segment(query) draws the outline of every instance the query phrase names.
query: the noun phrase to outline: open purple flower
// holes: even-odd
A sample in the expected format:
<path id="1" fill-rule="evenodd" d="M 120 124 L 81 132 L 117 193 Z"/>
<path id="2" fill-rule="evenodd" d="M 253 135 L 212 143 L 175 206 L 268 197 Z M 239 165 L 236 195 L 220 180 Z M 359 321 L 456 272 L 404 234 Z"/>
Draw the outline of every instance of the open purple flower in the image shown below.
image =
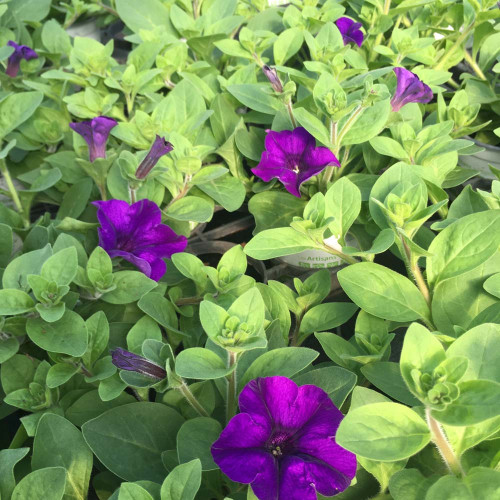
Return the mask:
<path id="1" fill-rule="evenodd" d="M 167 375 L 166 371 L 160 366 L 150 361 L 143 357 L 121 348 L 117 348 L 111 351 L 112 358 L 112 362 L 117 368 L 128 371 L 132 371 L 160 380 L 165 379 Z"/>
<path id="2" fill-rule="evenodd" d="M 146 156 L 137 169 L 136 176 L 139 180 L 145 178 L 154 167 L 157 163 L 161 157 L 173 150 L 172 144 L 168 142 L 163 138 L 157 135 L 156 136 L 155 140 L 150 150 Z"/>
<path id="3" fill-rule="evenodd" d="M 292 131 L 288 130 L 277 132 L 268 130 L 265 142 L 265 149 L 262 153 L 260 163 L 251 171 L 258 177 L 267 182 L 274 178 L 278 178 L 289 192 L 295 196 L 300 197 L 300 185 L 323 170 L 328 165 L 340 166 L 338 160 L 327 147 L 317 147 L 314 137 L 302 127 L 297 127 Z"/>
<path id="4" fill-rule="evenodd" d="M 348 45 L 350 42 L 357 44 L 360 48 L 364 39 L 364 33 L 359 29 L 363 26 L 361 23 L 353 21 L 353 20 L 347 17 L 342 17 L 334 21 L 341 34 L 343 39 L 344 45 Z"/>
<path id="5" fill-rule="evenodd" d="M 98 116 L 91 120 L 69 124 L 70 128 L 82 136 L 88 144 L 90 162 L 94 162 L 95 158 L 106 158 L 106 145 L 111 129 L 118 125 L 117 121 L 106 116 Z"/>
<path id="6" fill-rule="evenodd" d="M 297 386 L 293 381 L 285 377 L 275 376 L 253 380 L 246 385 L 239 397 L 240 414 L 232 418 L 211 449 L 214 461 L 231 480 L 242 483 L 251 483 L 253 491 L 259 500 L 316 500 L 316 492 L 326 496 L 331 496 L 345 490 L 350 484 L 356 472 L 356 456 L 335 443 L 335 435 L 343 415 L 331 401 L 326 392 L 314 385 Z"/>
<path id="7" fill-rule="evenodd" d="M 401 67 L 395 67 L 394 71 L 397 77 L 397 87 L 394 95 L 391 101 L 392 110 L 396 112 L 400 110 L 405 105 L 409 103 L 427 103 L 431 101 L 433 97 L 433 93 L 429 86 L 422 82 L 417 75 L 406 69 Z"/>
<path id="8" fill-rule="evenodd" d="M 186 237 L 178 235 L 168 226 L 161 223 L 161 211 L 155 203 L 147 199 L 143 199 L 131 205 L 121 200 L 97 201 L 92 203 L 98 207 L 97 217 L 101 226 L 98 230 L 99 236 L 99 245 L 112 257 L 120 257 L 132 263 L 147 276 L 157 282 L 166 273 L 166 265 L 163 258 L 170 258 L 172 254 L 182 252 L 187 245 Z"/>
<path id="9" fill-rule="evenodd" d="M 14 48 L 14 52 L 9 56 L 6 70 L 6 74 L 11 77 L 16 77 L 18 73 L 20 67 L 20 63 L 22 59 L 29 60 L 38 58 L 38 54 L 34 50 L 29 47 L 25 45 L 19 45 L 12 40 L 7 42 L 7 45 Z"/>

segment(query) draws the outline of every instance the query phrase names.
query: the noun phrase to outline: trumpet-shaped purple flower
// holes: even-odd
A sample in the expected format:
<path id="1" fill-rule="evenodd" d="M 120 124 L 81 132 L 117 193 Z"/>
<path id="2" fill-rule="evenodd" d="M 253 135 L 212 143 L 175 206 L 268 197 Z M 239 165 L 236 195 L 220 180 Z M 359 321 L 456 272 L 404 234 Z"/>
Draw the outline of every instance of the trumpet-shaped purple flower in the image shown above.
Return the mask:
<path id="1" fill-rule="evenodd" d="M 69 124 L 70 128 L 82 136 L 88 144 L 90 162 L 94 162 L 95 158 L 106 158 L 106 146 L 108 138 L 112 128 L 113 128 L 118 124 L 117 121 L 106 116 L 99 116 L 90 120 L 76 123 L 76 122 Z"/>
<path id="2" fill-rule="evenodd" d="M 242 483 L 251 483 L 253 491 L 259 500 L 316 500 L 316 492 L 327 496 L 331 496 L 344 490 L 349 486 L 356 472 L 356 456 L 335 443 L 335 434 L 343 416 L 323 390 L 313 385 L 298 386 L 287 377 L 275 376 L 253 380 L 246 385 L 239 397 L 240 414 L 232 418 L 211 449 L 214 460 L 220 468 L 231 480 Z"/>
<path id="3" fill-rule="evenodd" d="M 327 147 L 317 147 L 314 137 L 302 127 L 297 127 L 292 131 L 288 130 L 277 132 L 268 130 L 265 142 L 265 149 L 262 153 L 260 163 L 251 171 L 258 177 L 267 182 L 274 178 L 278 178 L 289 192 L 295 196 L 300 197 L 300 185 L 323 170 L 328 165 L 340 166 L 338 160 Z"/>
<path id="4" fill-rule="evenodd" d="M 14 48 L 14 52 L 9 56 L 6 70 L 6 74 L 11 77 L 16 77 L 18 73 L 20 67 L 20 63 L 23 58 L 28 61 L 34 59 L 38 58 L 38 54 L 34 50 L 29 47 L 25 45 L 19 45 L 13 41 L 8 41 L 7 45 Z"/>
<path id="5" fill-rule="evenodd" d="M 160 158 L 168 153 L 173 150 L 172 144 L 168 142 L 163 138 L 157 135 L 156 136 L 155 140 L 150 150 L 146 156 L 137 169 L 136 176 L 139 180 L 145 178 L 158 162 Z"/>
<path id="6" fill-rule="evenodd" d="M 406 69 L 401 67 L 395 67 L 394 71 L 397 77 L 397 87 L 394 95 L 391 101 L 392 111 L 398 111 L 405 105 L 409 103 L 427 103 L 431 101 L 433 97 L 433 93 L 429 86 L 422 82 L 417 75 Z"/>
<path id="7" fill-rule="evenodd" d="M 133 371 L 162 381 L 167 375 L 166 371 L 160 366 L 141 356 L 121 348 L 117 348 L 111 351 L 112 358 L 112 362 L 117 368 L 128 371 Z"/>
<path id="8" fill-rule="evenodd" d="M 98 207 L 97 217 L 101 226 L 98 230 L 99 238 L 99 245 L 112 257 L 120 257 L 132 263 L 142 272 L 151 279 L 158 281 L 166 273 L 166 265 L 163 258 L 170 258 L 172 254 L 182 252 L 187 245 L 186 237 L 178 235 L 168 226 L 161 223 L 161 211 L 155 203 L 147 199 L 143 199 L 131 205 L 121 200 L 97 201 L 92 203 Z"/>
<path id="9" fill-rule="evenodd" d="M 350 42 L 357 44 L 360 48 L 364 39 L 364 33 L 359 29 L 363 26 L 361 23 L 353 21 L 353 20 L 347 17 L 342 17 L 334 21 L 342 36 L 344 45 L 348 45 Z"/>

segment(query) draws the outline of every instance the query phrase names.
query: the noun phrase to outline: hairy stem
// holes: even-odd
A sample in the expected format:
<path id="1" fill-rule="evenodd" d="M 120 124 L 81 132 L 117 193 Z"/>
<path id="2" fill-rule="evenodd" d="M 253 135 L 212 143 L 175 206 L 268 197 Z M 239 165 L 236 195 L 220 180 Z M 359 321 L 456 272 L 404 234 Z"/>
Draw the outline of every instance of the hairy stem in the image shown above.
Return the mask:
<path id="1" fill-rule="evenodd" d="M 461 34 L 450 48 L 450 49 L 446 50 L 441 58 L 434 67 L 435 70 L 439 70 L 443 68 L 447 62 L 454 54 L 458 47 L 460 47 L 462 43 L 466 40 L 474 26 L 474 23 L 470 24 Z"/>
<path id="2" fill-rule="evenodd" d="M 182 385 L 178 389 L 182 394 L 190 405 L 200 416 L 205 417 L 209 417 L 208 413 L 199 402 L 192 392 L 187 384 L 183 381 Z"/>
<path id="3" fill-rule="evenodd" d="M 227 377 L 227 399 L 226 416 L 228 421 L 235 415 L 236 411 L 237 385 L 236 367 Z M 237 362 L 237 354 L 233 352 L 228 352 L 228 368 L 233 367 Z"/>
<path id="4" fill-rule="evenodd" d="M 483 80 L 487 80 L 483 72 L 477 63 L 474 59 L 469 53 L 468 50 L 464 50 L 464 53 L 465 59 L 472 68 L 478 77 Z"/>
<path id="5" fill-rule="evenodd" d="M 426 407 L 426 420 L 432 436 L 432 440 L 438 449 L 439 452 L 449 469 L 454 475 L 465 476 L 465 473 L 461 465 L 460 461 L 455 454 L 440 424 L 432 417 L 430 408 Z"/>
<path id="6" fill-rule="evenodd" d="M 297 127 L 297 123 L 294 116 L 293 111 L 291 100 L 288 100 L 287 105 L 286 105 L 289 116 L 293 126 L 295 128 Z"/>

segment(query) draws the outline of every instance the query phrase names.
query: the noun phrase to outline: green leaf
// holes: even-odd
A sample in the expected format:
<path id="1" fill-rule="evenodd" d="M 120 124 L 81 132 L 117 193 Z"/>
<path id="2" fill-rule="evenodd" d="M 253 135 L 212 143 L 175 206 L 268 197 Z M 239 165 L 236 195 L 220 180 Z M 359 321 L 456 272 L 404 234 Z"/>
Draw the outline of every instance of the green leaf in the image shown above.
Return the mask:
<path id="1" fill-rule="evenodd" d="M 88 367 L 92 367 L 97 360 L 105 350 L 108 344 L 109 338 L 109 324 L 106 316 L 103 311 L 98 311 L 88 318 L 85 322 L 88 334 L 88 347 L 86 352 L 82 358 L 83 363 Z"/>
<path id="2" fill-rule="evenodd" d="M 66 481 L 66 470 L 62 467 L 49 467 L 32 472 L 26 476 L 18 483 L 13 492 L 11 500 L 43 499 L 46 500 L 60 500 L 63 498 Z"/>
<path id="3" fill-rule="evenodd" d="M 490 294 L 498 298 L 500 298 L 500 273 L 498 273 L 491 276 L 484 282 L 483 286 L 486 291 Z"/>
<path id="4" fill-rule="evenodd" d="M 6 224 L 0 223 L 0 268 L 5 268 L 8 264 L 10 260 L 12 252 L 13 244 L 13 237 L 12 228 Z"/>
<path id="5" fill-rule="evenodd" d="M 48 372 L 46 381 L 47 387 L 52 388 L 58 387 L 62 385 L 72 378 L 75 374 L 79 372 L 80 370 L 79 366 L 65 363 L 58 363 L 50 367 Z"/>
<path id="6" fill-rule="evenodd" d="M 175 448 L 175 437 L 183 422 L 183 418 L 173 409 L 159 403 L 140 402 L 125 405 L 114 408 L 94 419 L 89 421 L 82 426 L 83 436 L 97 458 L 112 472 L 121 478 L 128 481 L 147 480 L 160 483 L 164 480 L 165 471 L 161 458 L 162 451 Z"/>
<path id="7" fill-rule="evenodd" d="M 427 278 L 430 285 L 434 287 L 441 281 L 463 274 L 479 266 L 493 255 L 498 249 L 500 245 L 500 210 L 491 210 L 466 216 L 447 227 L 437 235 L 428 249 L 432 256 L 427 259 Z"/>
<path id="8" fill-rule="evenodd" d="M 447 357 L 462 356 L 466 357 L 469 361 L 467 370 L 461 381 L 480 379 L 492 380 L 496 382 L 500 382 L 500 366 L 497 362 L 498 354 L 500 351 L 500 324 L 486 323 L 476 327 L 461 335 L 447 350 Z"/>
<path id="9" fill-rule="evenodd" d="M 378 264 L 365 262 L 351 265 L 338 272 L 338 277 L 340 284 L 351 300 L 368 313 L 384 319 L 401 322 L 411 321 L 422 318 L 429 318 L 429 312 L 427 303 L 415 285 L 407 278 Z"/>
<path id="10" fill-rule="evenodd" d="M 329 303 L 320 304 L 309 309 L 304 315 L 300 325 L 300 335 L 308 335 L 315 332 L 329 331 L 347 322 L 354 314 L 358 309 L 357 305 L 347 302 L 337 302 L 339 303 L 327 302 Z"/>
<path id="11" fill-rule="evenodd" d="M 203 183 L 198 183 L 197 187 L 205 193 L 212 197 L 215 201 L 229 212 L 232 212 L 240 208 L 244 201 L 246 193 L 245 188 L 240 180 L 228 174 L 222 176 Z"/>
<path id="12" fill-rule="evenodd" d="M 330 136 L 328 130 L 321 120 L 311 113 L 304 108 L 297 108 L 293 110 L 294 116 L 297 121 L 303 127 L 321 143 L 327 146 L 331 146 Z"/>
<path id="13" fill-rule="evenodd" d="M 303 31 L 301 28 L 295 27 L 293 28 L 289 28 L 280 33 L 277 39 L 274 41 L 273 48 L 275 64 L 282 65 L 299 51 L 304 41 Z"/>
<path id="14" fill-rule="evenodd" d="M 147 490 L 136 483 L 122 483 L 120 487 L 118 496 L 118 500 L 153 500 L 153 498 Z"/>
<path id="15" fill-rule="evenodd" d="M 361 210 L 361 193 L 358 187 L 354 184 L 346 177 L 342 177 L 331 186 L 325 195 L 325 218 L 330 217 L 336 218 L 329 226 L 329 228 L 335 236 L 343 242 L 346 234 L 358 216 Z"/>
<path id="16" fill-rule="evenodd" d="M 362 367 L 361 370 L 362 374 L 376 387 L 392 398 L 409 406 L 416 406 L 420 404 L 418 400 L 410 393 L 401 375 L 398 363 L 390 362 L 374 362 Z"/>
<path id="17" fill-rule="evenodd" d="M 400 144 L 392 138 L 383 136 L 379 136 L 373 138 L 369 141 L 371 146 L 376 150 L 379 154 L 396 158 L 400 160 L 404 160 L 409 161 L 410 159 L 408 154 Z"/>
<path id="18" fill-rule="evenodd" d="M 42 469 L 46 467 L 64 467 L 67 472 L 65 499 L 85 500 L 87 496 L 90 477 L 92 469 L 93 459 L 92 453 L 85 442 L 79 430 L 66 419 L 54 414 L 47 413 L 40 419 L 37 429 L 33 447 L 32 466 L 33 470 Z"/>
<path id="19" fill-rule="evenodd" d="M 287 347 L 283 348 L 274 349 L 259 356 L 250 366 L 245 373 L 242 380 L 238 383 L 240 388 L 244 387 L 249 381 L 259 377 L 274 376 L 278 375 L 291 377 L 311 364 L 318 356 L 318 352 L 308 348 L 298 347 Z"/>
<path id="20" fill-rule="evenodd" d="M 205 348 L 196 347 L 183 350 L 179 353 L 176 359 L 175 371 L 180 376 L 185 378 L 205 380 L 221 378 L 231 373 L 236 367 L 229 368 L 217 354 Z"/>
<path id="21" fill-rule="evenodd" d="M 222 429 L 220 423 L 213 419 L 204 417 L 200 417 L 189 420 L 182 425 L 177 435 L 177 451 L 180 464 L 196 459 L 200 459 L 202 471 L 219 469 L 214 462 L 210 450 L 212 444 L 218 439 Z"/>
<path id="22" fill-rule="evenodd" d="M 34 308 L 35 304 L 33 300 L 26 292 L 15 289 L 4 289 L 0 291 L 0 315 L 15 315 L 22 314 L 31 310 Z"/>
<path id="23" fill-rule="evenodd" d="M 84 320 L 76 313 L 70 310 L 66 310 L 62 318 L 56 322 L 48 323 L 39 318 L 29 318 L 26 327 L 27 334 L 33 342 L 43 349 L 52 352 L 67 354 L 71 356 L 79 357 L 83 355 L 87 349 L 88 343 L 86 326 Z"/>
<path id="24" fill-rule="evenodd" d="M 163 483 L 161 489 L 161 500 L 194 500 L 195 497 L 201 484 L 201 477 L 202 469 L 200 460 L 197 458 L 189 462 L 178 465 L 171 471 Z"/>
<path id="25" fill-rule="evenodd" d="M 251 257 L 260 260 L 266 260 L 272 258 L 294 254 L 310 248 L 314 248 L 315 244 L 310 238 L 292 228 L 276 228 L 262 231 L 253 237 L 244 248 L 245 253 Z"/>
<path id="26" fill-rule="evenodd" d="M 415 454 L 427 445 L 430 440 L 430 432 L 424 420 L 408 407 L 395 403 L 387 403 L 383 402 L 365 405 L 350 411 L 341 422 L 336 435 L 336 440 L 339 445 L 363 457 L 374 460 L 387 461 L 393 461 L 405 459 Z"/>
<path id="27" fill-rule="evenodd" d="M 9 133 L 15 129 L 29 118 L 35 111 L 41 103 L 43 99 L 43 94 L 37 91 L 35 92 L 21 92 L 10 95 L 0 102 L 0 138 L 4 138 Z"/>
<path id="28" fill-rule="evenodd" d="M 355 374 L 347 370 L 340 367 L 331 366 L 329 367 L 314 369 L 294 377 L 294 381 L 300 386 L 310 384 L 320 387 L 328 394 L 336 406 L 340 408 L 348 396 L 355 386 L 357 379 Z"/>
<path id="29" fill-rule="evenodd" d="M 213 205 L 206 200 L 195 196 L 185 196 L 168 207 L 165 212 L 168 216 L 174 219 L 184 221 L 207 222 L 212 218 L 213 212 Z"/>
<path id="30" fill-rule="evenodd" d="M 494 417 L 498 416 L 498 409 L 500 406 L 500 383 L 488 380 L 469 380 L 458 384 L 460 394 L 458 398 L 441 411 L 433 410 L 431 415 L 438 421 L 448 425 L 457 426 L 464 426 L 473 425 Z"/>
<path id="31" fill-rule="evenodd" d="M 101 300 L 113 304 L 126 304 L 138 301 L 140 299 L 150 291 L 157 286 L 157 283 L 146 276 L 142 272 L 136 271 L 120 271 L 113 274 L 115 289 L 103 295 Z"/>
<path id="32" fill-rule="evenodd" d="M 50 245 L 46 245 L 44 248 L 23 254 L 11 261 L 3 273 L 2 282 L 3 288 L 14 288 L 26 291 L 29 291 L 29 286 L 27 280 L 27 276 L 30 274 L 39 274 L 43 264 L 52 254 L 52 250 Z"/>
<path id="33" fill-rule="evenodd" d="M 77 249 L 73 247 L 68 248 L 64 248 L 47 259 L 43 265 L 41 271 L 41 276 L 50 281 L 56 282 L 58 286 L 69 285 L 76 275 L 78 268 Z"/>
<path id="34" fill-rule="evenodd" d="M 404 469 L 404 470 L 397 472 L 390 478 L 389 485 L 390 494 L 391 494 L 394 500 L 419 500 L 425 498 L 425 494 L 428 489 L 437 478 L 436 476 L 426 477 L 417 469 Z"/>
<path id="35" fill-rule="evenodd" d="M 159 293 L 151 292 L 141 298 L 137 305 L 142 311 L 153 319 L 159 324 L 170 330 L 172 330 L 178 333 L 183 334 L 183 332 L 177 331 L 178 321 L 175 309 L 171 302 Z"/>
<path id="36" fill-rule="evenodd" d="M 138 33 L 142 30 L 149 31 L 154 31 L 157 27 L 169 34 L 176 34 L 171 25 L 169 18 L 169 11 L 167 7 L 158 0 L 146 0 L 141 4 L 141 8 L 138 12 L 135 0 L 116 0 L 116 7 L 119 17 L 133 32 Z"/>
<path id="37" fill-rule="evenodd" d="M 26 456 L 29 451 L 29 448 L 20 448 L 18 449 L 6 449 L 0 450 L 0 498 L 9 499 L 16 484 L 14 473 L 14 468 L 18 462 L 19 462 Z"/>
<path id="38" fill-rule="evenodd" d="M 226 89 L 229 93 L 244 105 L 251 109 L 262 113 L 274 115 L 276 111 L 280 109 L 281 105 L 280 101 L 267 92 L 269 85 L 265 84 L 249 83 L 251 84 L 240 84 L 228 85 Z"/>

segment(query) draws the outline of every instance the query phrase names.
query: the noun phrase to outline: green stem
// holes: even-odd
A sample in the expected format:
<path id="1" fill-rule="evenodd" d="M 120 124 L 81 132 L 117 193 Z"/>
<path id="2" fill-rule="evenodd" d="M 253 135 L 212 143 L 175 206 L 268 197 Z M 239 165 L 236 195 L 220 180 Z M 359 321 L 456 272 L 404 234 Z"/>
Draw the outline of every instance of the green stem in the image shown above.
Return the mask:
<path id="1" fill-rule="evenodd" d="M 12 199 L 17 210 L 23 219 L 24 225 L 26 228 L 29 227 L 29 220 L 26 216 L 16 188 L 14 184 L 11 176 L 7 166 L 5 160 L 1 159 L 0 162 L 0 170 L 4 177 L 9 191 Z"/>
<path id="2" fill-rule="evenodd" d="M 294 116 L 293 111 L 291 100 L 288 100 L 288 101 L 286 105 L 289 116 L 293 126 L 295 128 L 297 127 L 297 123 Z"/>
<path id="3" fill-rule="evenodd" d="M 391 0 L 385 0 L 382 12 L 383 15 L 387 15 L 389 12 L 390 8 Z M 380 45 L 384 35 L 383 33 L 379 33 L 377 36 L 373 45 L 373 47 Z M 372 52 L 370 59 L 370 62 L 375 60 L 376 59 L 378 55 L 376 52 Z"/>
<path id="4" fill-rule="evenodd" d="M 339 257 L 343 260 L 350 264 L 355 264 L 359 262 L 356 258 L 350 256 L 327 245 L 324 245 L 322 249 L 328 253 L 335 255 Z"/>
<path id="5" fill-rule="evenodd" d="M 190 405 L 200 416 L 205 417 L 209 417 L 208 413 L 199 402 L 192 392 L 187 384 L 183 381 L 182 385 L 178 389 L 182 394 Z"/>
<path id="6" fill-rule="evenodd" d="M 301 324 L 305 311 L 297 316 L 296 316 L 295 326 L 291 336 L 291 338 L 290 345 L 295 347 L 299 346 L 299 333 Z"/>
<path id="7" fill-rule="evenodd" d="M 418 265 L 418 260 L 413 256 L 411 251 L 409 247 L 401 236 L 401 241 L 405 254 L 409 271 L 421 293 L 426 301 L 430 310 L 431 304 L 431 296 L 428 288 L 424 278 Z"/>
<path id="8" fill-rule="evenodd" d="M 443 68 L 448 60 L 453 56 L 458 47 L 466 40 L 474 26 L 474 23 L 470 24 L 461 34 L 450 48 L 450 49 L 446 50 L 441 58 L 438 62 L 434 67 L 435 70 L 439 70 Z"/>
<path id="9" fill-rule="evenodd" d="M 483 80 L 487 80 L 487 79 L 481 69 L 477 63 L 469 53 L 468 50 L 464 50 L 465 59 L 472 68 L 478 77 Z"/>
<path id="10" fill-rule="evenodd" d="M 25 429 L 24 425 L 20 425 L 9 446 L 9 449 L 16 449 L 22 447 L 22 446 L 27 439 L 28 437 L 27 433 Z"/>
<path id="11" fill-rule="evenodd" d="M 335 168 L 339 168 L 334 166 L 328 166 L 325 170 L 322 181 L 323 188 L 326 192 L 328 185 L 331 179 Z M 330 141 L 332 145 L 335 145 L 337 141 L 337 130 L 338 124 L 331 119 L 330 120 Z M 335 156 L 339 155 L 338 154 L 338 148 L 332 151 Z"/>
<path id="12" fill-rule="evenodd" d="M 430 408 L 426 407 L 426 420 L 432 436 L 432 440 L 436 446 L 444 461 L 452 473 L 459 476 L 465 476 L 465 473 L 458 458 L 455 454 L 440 424 L 432 417 Z"/>
<path id="13" fill-rule="evenodd" d="M 226 416 L 228 421 L 235 415 L 236 411 L 237 385 L 236 367 L 227 378 L 227 405 L 226 409 L 227 411 Z M 228 352 L 228 368 L 233 367 L 237 362 L 237 354 L 233 352 Z"/>
<path id="14" fill-rule="evenodd" d="M 360 104 L 354 111 L 346 122 L 339 134 L 337 139 L 335 151 L 339 151 L 342 144 L 343 139 L 347 133 L 357 120 L 365 108 Z"/>

